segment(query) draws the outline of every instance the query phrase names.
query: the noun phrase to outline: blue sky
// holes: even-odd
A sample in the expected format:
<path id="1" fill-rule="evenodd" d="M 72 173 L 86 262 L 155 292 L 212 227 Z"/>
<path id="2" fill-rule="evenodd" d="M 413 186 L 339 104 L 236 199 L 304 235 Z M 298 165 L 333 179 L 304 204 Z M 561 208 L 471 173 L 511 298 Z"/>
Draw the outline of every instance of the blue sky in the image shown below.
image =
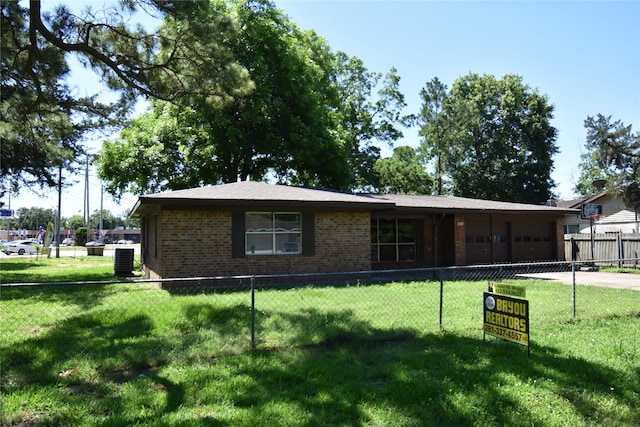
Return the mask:
<path id="1" fill-rule="evenodd" d="M 524 83 L 546 95 L 555 107 L 553 126 L 558 129 L 557 144 L 561 152 L 556 156 L 553 177 L 558 185 L 557 191 L 562 198 L 570 199 L 579 173 L 577 168 L 586 133 L 583 120 L 599 113 L 610 116 L 638 130 L 640 125 L 640 2 L 636 1 L 565 1 L 496 1 L 492 2 L 476 1 L 300 1 L 287 0 L 276 2 L 301 28 L 314 30 L 326 39 L 333 48 L 361 58 L 370 70 L 384 72 L 395 66 L 401 78 L 401 88 L 408 104 L 407 112 L 418 113 L 420 106 L 419 92 L 431 78 L 437 77 L 450 88 L 457 78 L 472 72 L 500 77 L 508 73 L 522 76 Z M 405 138 L 395 144 L 417 146 L 420 142 L 416 128 L 405 130 Z"/>
<path id="2" fill-rule="evenodd" d="M 317 1 L 285 0 L 275 4 L 303 29 L 314 29 L 332 48 L 362 59 L 369 70 L 385 73 L 392 67 L 397 68 L 407 103 L 406 113 L 418 113 L 420 106 L 419 91 L 432 78 L 437 77 L 450 88 L 457 78 L 472 72 L 500 77 L 508 73 L 521 75 L 525 84 L 547 96 L 555 108 L 553 124 L 558 130 L 557 144 L 560 150 L 555 159 L 555 169 L 552 176 L 558 185 L 556 192 L 564 199 L 570 199 L 579 173 L 577 168 L 586 133 L 583 123 L 586 118 L 601 113 L 640 130 L 640 1 L 496 1 L 492 2 L 476 1 Z M 20 196 L 12 198 L 11 207 L 15 209 L 34 206 L 57 207 L 56 194 L 42 200 L 24 191 Z M 62 216 L 71 216 L 83 208 L 83 186 L 75 186 L 64 195 Z M 127 195 L 119 206 L 104 196 L 104 208 L 117 215 L 134 205 L 136 198 Z M 93 176 L 90 188 L 90 211 L 100 208 L 100 184 Z M 404 129 L 405 137 L 394 145 L 417 146 L 420 142 L 417 128 Z M 88 3 L 74 0 L 73 6 Z"/>

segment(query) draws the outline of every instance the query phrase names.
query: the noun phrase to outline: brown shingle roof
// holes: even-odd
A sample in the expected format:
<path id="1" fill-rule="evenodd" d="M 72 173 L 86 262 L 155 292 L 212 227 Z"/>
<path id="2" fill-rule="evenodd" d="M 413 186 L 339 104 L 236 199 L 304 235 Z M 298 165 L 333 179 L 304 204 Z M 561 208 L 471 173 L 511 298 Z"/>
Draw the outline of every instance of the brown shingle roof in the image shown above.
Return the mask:
<path id="1" fill-rule="evenodd" d="M 364 194 L 358 195 L 314 188 L 308 188 L 248 181 L 146 195 L 140 197 L 130 214 L 137 216 L 161 206 L 186 207 L 204 206 L 247 207 L 270 207 L 329 208 L 372 210 L 405 210 L 419 209 L 425 211 L 463 211 L 525 213 L 572 213 L 576 210 L 560 207 L 492 201 L 449 196 L 411 195 L 379 194 L 380 195 Z"/>
<path id="2" fill-rule="evenodd" d="M 372 195 L 373 198 L 393 201 L 398 208 L 417 208 L 441 211 L 453 211 L 457 210 L 474 211 L 519 212 L 529 213 L 536 212 L 544 212 L 548 213 L 555 212 L 563 213 L 572 211 L 571 209 L 541 205 L 505 202 L 484 200 L 450 196 L 416 195 L 383 194 L 381 195 Z"/>
<path id="3" fill-rule="evenodd" d="M 582 202 L 585 199 L 575 199 L 573 200 L 569 200 L 557 201 L 557 205 L 558 207 L 569 208 L 579 207 Z"/>
<path id="4" fill-rule="evenodd" d="M 144 205 L 199 206 L 253 207 L 268 206 L 272 207 L 285 206 L 292 206 L 314 208 L 322 208 L 339 207 L 345 209 L 356 209 L 367 210 L 383 208 L 390 209 L 394 207 L 393 202 L 382 200 L 376 200 L 363 196 L 333 191 L 283 185 L 278 185 L 249 181 L 159 193 L 141 196 L 132 211 L 132 215 Z"/>
<path id="5" fill-rule="evenodd" d="M 608 194 L 608 191 L 604 190 L 606 191 L 601 191 L 591 196 L 579 199 L 561 202 L 563 206 L 573 208 L 580 208 L 583 203 L 591 203 L 603 197 Z"/>

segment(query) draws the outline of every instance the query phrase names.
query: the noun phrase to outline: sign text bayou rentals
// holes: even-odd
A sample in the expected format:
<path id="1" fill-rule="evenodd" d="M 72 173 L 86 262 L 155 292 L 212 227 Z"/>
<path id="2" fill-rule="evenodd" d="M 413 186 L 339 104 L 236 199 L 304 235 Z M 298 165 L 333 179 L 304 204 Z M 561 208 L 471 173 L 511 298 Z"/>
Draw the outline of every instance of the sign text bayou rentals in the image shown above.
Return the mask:
<path id="1" fill-rule="evenodd" d="M 529 308 L 527 300 L 514 298 L 502 295 L 485 292 L 483 295 L 484 299 L 484 333 L 527 346 L 529 345 Z"/>

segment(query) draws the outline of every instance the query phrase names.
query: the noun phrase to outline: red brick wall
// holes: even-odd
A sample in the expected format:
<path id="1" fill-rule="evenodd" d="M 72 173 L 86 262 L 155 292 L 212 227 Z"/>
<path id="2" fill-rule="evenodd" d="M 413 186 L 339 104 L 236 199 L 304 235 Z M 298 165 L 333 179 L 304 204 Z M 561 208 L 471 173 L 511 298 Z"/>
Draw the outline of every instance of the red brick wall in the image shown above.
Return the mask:
<path id="1" fill-rule="evenodd" d="M 565 218 L 562 216 L 557 218 L 556 223 L 556 234 L 555 239 L 556 237 L 557 251 L 557 261 L 565 261 L 564 236 L 564 224 Z"/>
<path id="2" fill-rule="evenodd" d="M 315 222 L 316 231 L 315 242 L 314 272 L 335 271 L 352 271 L 371 270 L 371 221 L 369 212 L 353 213 L 331 212 L 327 213 L 316 213 Z"/>
<path id="3" fill-rule="evenodd" d="M 248 256 L 233 259 L 231 233 L 232 223 L 231 212 L 199 210 L 188 211 L 166 210 L 147 220 L 143 242 L 144 268 L 148 278 L 197 277 L 266 274 L 319 273 L 371 270 L 370 247 L 370 213 L 324 212 L 315 212 L 315 253 L 311 256 L 297 254 L 289 255 Z M 451 257 L 449 264 L 465 265 L 467 261 L 466 235 L 465 231 L 467 218 L 461 214 L 449 219 L 448 231 L 449 237 L 441 242 L 441 249 L 450 253 L 439 253 L 441 266 L 445 258 Z M 423 222 L 423 258 L 420 262 L 389 266 L 376 265 L 375 268 L 396 268 L 426 266 L 433 266 L 433 223 L 428 215 Z M 564 259 L 563 235 L 564 231 L 563 217 L 558 217 L 555 225 L 558 259 Z"/>
<path id="4" fill-rule="evenodd" d="M 158 240 L 159 235 L 157 231 L 158 217 L 154 215 L 152 217 L 145 219 L 143 226 L 144 230 L 142 234 L 142 239 L 141 243 L 142 247 L 143 255 L 144 270 L 148 277 L 154 279 L 160 278 L 160 266 L 158 254 L 156 250 L 159 244 Z"/>
<path id="5" fill-rule="evenodd" d="M 371 269 L 370 252 L 370 213 L 320 212 L 315 214 L 315 254 L 311 256 L 298 254 L 288 255 L 246 256 L 242 258 L 232 258 L 232 224 L 231 212 L 200 210 L 189 211 L 175 210 L 163 210 L 158 215 L 158 262 L 151 262 L 144 267 L 149 278 L 201 277 L 261 274 L 280 274 L 355 271 Z M 152 254 L 154 248 L 149 248 Z"/>
<path id="6" fill-rule="evenodd" d="M 455 215 L 453 223 L 454 230 L 455 252 L 455 265 L 466 265 L 466 236 L 465 221 L 465 217 L 461 215 Z"/>
<path id="7" fill-rule="evenodd" d="M 224 275 L 218 267 L 217 263 L 222 259 L 231 258 L 231 216 L 229 212 L 224 212 L 200 210 L 165 210 L 158 213 L 158 261 L 155 272 L 157 277 L 163 278 L 178 277 L 193 277 L 219 275 Z"/>

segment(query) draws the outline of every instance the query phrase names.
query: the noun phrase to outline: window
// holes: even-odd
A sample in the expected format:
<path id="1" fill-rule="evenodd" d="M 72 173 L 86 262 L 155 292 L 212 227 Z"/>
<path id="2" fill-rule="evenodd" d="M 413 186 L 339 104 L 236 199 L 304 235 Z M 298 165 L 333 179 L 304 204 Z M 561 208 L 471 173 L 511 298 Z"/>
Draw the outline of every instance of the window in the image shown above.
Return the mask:
<path id="1" fill-rule="evenodd" d="M 565 225 L 565 234 L 571 234 L 580 233 L 580 225 L 578 224 L 567 224 L 569 225 Z"/>
<path id="2" fill-rule="evenodd" d="M 246 242 L 245 246 L 247 255 L 299 254 L 301 253 L 301 242 L 302 238 L 301 227 L 301 213 L 277 212 L 247 212 L 245 218 L 245 234 Z"/>
<path id="3" fill-rule="evenodd" d="M 372 238 L 372 261 L 416 261 L 416 221 L 409 219 L 373 219 L 371 232 Z"/>

